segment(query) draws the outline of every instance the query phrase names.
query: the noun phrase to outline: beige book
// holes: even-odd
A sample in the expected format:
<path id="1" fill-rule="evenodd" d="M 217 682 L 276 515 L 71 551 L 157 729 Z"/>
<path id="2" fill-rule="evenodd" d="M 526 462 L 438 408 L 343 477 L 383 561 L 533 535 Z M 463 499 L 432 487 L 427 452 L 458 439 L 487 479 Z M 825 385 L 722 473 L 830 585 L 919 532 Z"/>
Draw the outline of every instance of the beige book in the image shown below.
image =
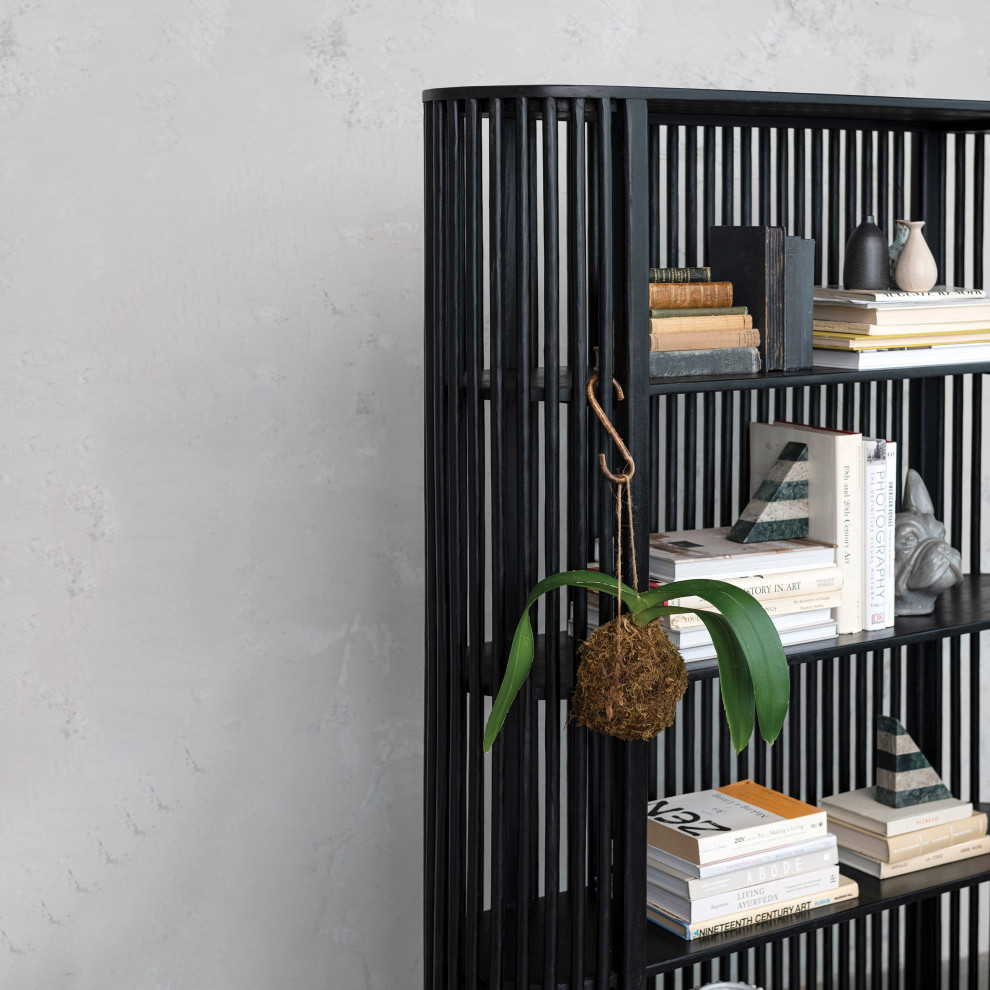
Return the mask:
<path id="1" fill-rule="evenodd" d="M 990 836 L 950 846 L 894 863 L 879 861 L 840 847 L 839 854 L 840 863 L 881 879 L 886 879 L 980 856 L 990 853 Z"/>
<path id="2" fill-rule="evenodd" d="M 841 603 L 841 590 L 778 599 L 760 600 L 760 604 L 771 618 L 783 615 L 803 614 L 825 608 L 833 608 Z M 667 629 L 678 630 L 697 629 L 703 626 L 703 620 L 694 613 L 672 614 L 661 619 L 661 624 Z M 712 606 L 705 606 L 704 611 L 716 611 Z"/>
<path id="3" fill-rule="evenodd" d="M 844 848 L 879 861 L 894 863 L 918 857 L 950 846 L 980 838 L 987 834 L 988 820 L 986 812 L 975 812 L 965 818 L 911 831 L 893 836 L 885 836 L 833 819 L 829 823 L 829 831 L 835 835 L 840 845 Z"/>
<path id="4" fill-rule="evenodd" d="M 767 922 L 783 920 L 795 920 L 815 909 L 855 899 L 860 895 L 857 881 L 840 874 L 838 886 L 831 890 L 781 903 L 760 907 L 696 923 L 686 923 L 648 906 L 647 915 L 651 921 L 688 940 L 729 932 Z"/>

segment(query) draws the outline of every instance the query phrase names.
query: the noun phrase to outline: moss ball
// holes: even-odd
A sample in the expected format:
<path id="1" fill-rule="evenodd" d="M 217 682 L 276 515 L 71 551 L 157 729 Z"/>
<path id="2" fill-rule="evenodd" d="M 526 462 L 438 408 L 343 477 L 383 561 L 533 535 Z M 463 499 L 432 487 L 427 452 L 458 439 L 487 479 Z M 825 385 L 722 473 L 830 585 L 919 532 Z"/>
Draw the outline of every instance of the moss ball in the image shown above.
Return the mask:
<path id="1" fill-rule="evenodd" d="M 677 704 L 685 693 L 688 679 L 684 661 L 657 621 L 642 626 L 624 615 L 597 628 L 579 648 L 579 666 L 568 719 L 593 730 L 625 740 L 648 740 L 673 724 Z"/>

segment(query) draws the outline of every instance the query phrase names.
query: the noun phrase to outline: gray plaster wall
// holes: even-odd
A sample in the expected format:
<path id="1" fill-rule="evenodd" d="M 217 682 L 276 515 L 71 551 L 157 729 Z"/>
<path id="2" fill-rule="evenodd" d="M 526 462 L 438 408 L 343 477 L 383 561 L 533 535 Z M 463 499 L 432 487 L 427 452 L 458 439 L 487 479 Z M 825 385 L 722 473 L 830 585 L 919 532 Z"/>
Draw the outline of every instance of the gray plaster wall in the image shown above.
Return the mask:
<path id="1" fill-rule="evenodd" d="M 421 987 L 423 542 L 422 531 L 422 88 L 473 83 L 598 83 L 990 98 L 990 8 L 978 0 L 860 0 L 646 3 L 641 0 L 367 2 L 363 0 L 47 0 L 0 0 L 0 986 L 22 990 L 382 990 Z"/>

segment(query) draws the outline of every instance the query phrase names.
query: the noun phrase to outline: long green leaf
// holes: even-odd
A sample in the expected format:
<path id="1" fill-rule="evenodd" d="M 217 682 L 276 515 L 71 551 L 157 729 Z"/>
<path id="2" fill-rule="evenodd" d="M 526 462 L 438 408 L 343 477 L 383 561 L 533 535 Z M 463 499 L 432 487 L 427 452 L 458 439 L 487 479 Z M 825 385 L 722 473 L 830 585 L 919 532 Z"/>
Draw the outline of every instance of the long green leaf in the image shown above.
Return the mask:
<path id="1" fill-rule="evenodd" d="M 704 579 L 693 579 L 671 583 L 640 596 L 645 610 L 668 600 L 693 595 L 709 601 L 725 618 L 737 643 L 742 662 L 747 666 L 755 699 L 757 718 L 761 736 L 771 744 L 779 734 L 789 705 L 790 681 L 787 664 L 776 628 L 758 601 L 747 592 L 728 583 Z M 731 684 L 727 681 L 722 684 L 723 703 L 727 711 L 737 703 L 731 695 Z M 720 654 L 720 678 L 722 674 L 722 659 Z"/>
<path id="2" fill-rule="evenodd" d="M 534 640 L 529 615 L 530 608 L 543 594 L 564 586 L 574 586 L 618 597 L 619 585 L 615 577 L 597 571 L 577 570 L 551 575 L 538 583 L 531 591 L 513 637 L 505 673 L 486 725 L 483 746 L 485 752 L 489 751 L 503 724 L 514 700 L 530 671 L 534 657 Z M 622 600 L 629 605 L 631 611 L 640 611 L 643 606 L 641 597 L 634 589 L 622 584 Z"/>
<path id="3" fill-rule="evenodd" d="M 756 700 L 749 668 L 733 630 L 726 619 L 719 613 L 704 610 L 669 606 L 652 606 L 636 613 L 635 620 L 642 624 L 665 615 L 691 613 L 696 614 L 703 621 L 711 636 L 718 660 L 720 688 L 731 740 L 735 750 L 738 754 L 746 747 L 753 733 L 756 714 Z"/>

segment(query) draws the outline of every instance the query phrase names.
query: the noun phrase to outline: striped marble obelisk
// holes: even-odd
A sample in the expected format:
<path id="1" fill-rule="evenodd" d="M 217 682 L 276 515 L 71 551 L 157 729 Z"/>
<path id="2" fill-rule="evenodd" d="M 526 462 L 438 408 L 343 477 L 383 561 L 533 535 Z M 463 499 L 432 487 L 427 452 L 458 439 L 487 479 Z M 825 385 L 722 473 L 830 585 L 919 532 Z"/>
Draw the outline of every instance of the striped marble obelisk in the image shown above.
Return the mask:
<path id="1" fill-rule="evenodd" d="M 808 446 L 797 442 L 788 442 L 767 475 L 726 537 L 738 543 L 751 543 L 808 536 L 809 518 L 808 487 L 809 471 Z"/>
<path id="2" fill-rule="evenodd" d="M 876 781 L 875 794 L 877 801 L 890 807 L 898 808 L 950 798 L 951 794 L 913 739 L 898 720 L 889 716 L 878 716 L 875 776 Z"/>

